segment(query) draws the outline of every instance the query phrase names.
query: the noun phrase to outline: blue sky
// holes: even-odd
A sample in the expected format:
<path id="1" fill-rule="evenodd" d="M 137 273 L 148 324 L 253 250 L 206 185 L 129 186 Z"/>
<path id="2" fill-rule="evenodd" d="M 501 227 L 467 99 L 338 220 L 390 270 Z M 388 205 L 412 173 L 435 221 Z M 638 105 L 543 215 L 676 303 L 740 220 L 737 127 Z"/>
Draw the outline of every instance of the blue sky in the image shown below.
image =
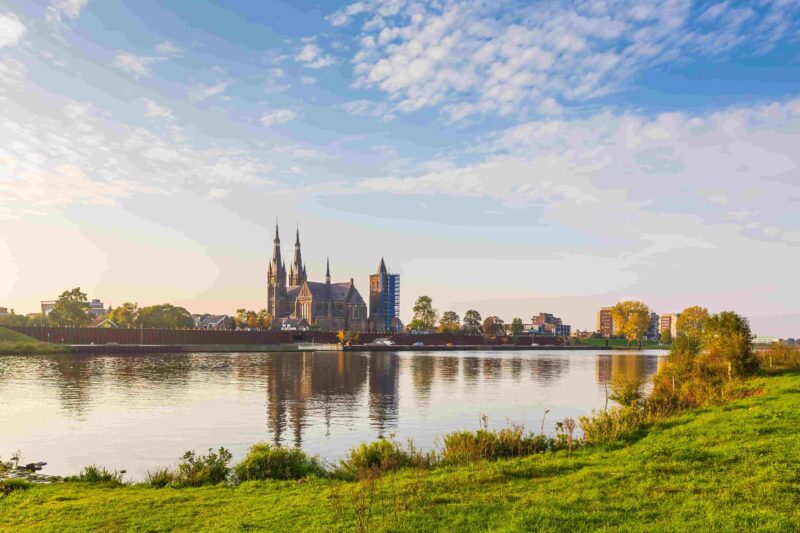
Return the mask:
<path id="1" fill-rule="evenodd" d="M 416 295 L 430 293 L 438 310 L 475 308 L 508 319 L 555 311 L 576 328 L 593 328 L 595 308 L 626 298 L 639 298 L 661 313 L 696 304 L 745 312 L 764 335 L 800 336 L 800 290 L 794 271 L 800 255 L 800 153 L 800 4 L 788 1 L 722 2 L 412 2 L 123 2 L 91 0 L 3 1 L 0 5 L 0 304 L 26 313 L 67 287 L 79 285 L 108 303 L 172 301 L 199 312 L 263 306 L 265 273 L 276 216 L 281 222 L 287 255 L 294 226 L 299 223 L 310 277 L 320 278 L 329 254 L 335 279 L 354 279 L 363 291 L 382 254 L 403 277 L 403 311 L 407 316 Z"/>

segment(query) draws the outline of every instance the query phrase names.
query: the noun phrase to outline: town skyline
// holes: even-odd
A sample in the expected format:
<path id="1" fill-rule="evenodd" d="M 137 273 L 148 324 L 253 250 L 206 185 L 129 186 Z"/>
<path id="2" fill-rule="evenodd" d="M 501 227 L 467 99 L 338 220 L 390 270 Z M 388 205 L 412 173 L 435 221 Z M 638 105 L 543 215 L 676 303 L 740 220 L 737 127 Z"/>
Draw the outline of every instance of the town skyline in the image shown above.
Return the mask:
<path id="1" fill-rule="evenodd" d="M 310 229 L 305 240 L 310 276 L 322 274 L 328 249 L 335 278 L 353 279 L 363 292 L 381 254 L 404 279 L 400 310 L 406 321 L 416 296 L 428 294 L 439 311 L 475 309 L 506 318 L 552 311 L 579 329 L 593 329 L 596 310 L 622 300 L 639 299 L 661 314 L 700 304 L 714 311 L 736 309 L 746 314 L 759 334 L 788 337 L 800 330 L 800 286 L 794 280 L 800 240 L 800 152 L 800 79 L 797 75 L 799 6 L 783 2 L 743 3 L 740 10 L 706 2 L 565 4 L 368 2 L 166 5 L 151 1 L 9 0 L 0 7 L 0 297 L 0 306 L 27 312 L 75 285 L 113 305 L 134 299 L 143 305 L 166 302 L 205 312 L 228 313 L 239 307 L 261 308 L 263 267 L 268 259 L 274 217 Z"/>

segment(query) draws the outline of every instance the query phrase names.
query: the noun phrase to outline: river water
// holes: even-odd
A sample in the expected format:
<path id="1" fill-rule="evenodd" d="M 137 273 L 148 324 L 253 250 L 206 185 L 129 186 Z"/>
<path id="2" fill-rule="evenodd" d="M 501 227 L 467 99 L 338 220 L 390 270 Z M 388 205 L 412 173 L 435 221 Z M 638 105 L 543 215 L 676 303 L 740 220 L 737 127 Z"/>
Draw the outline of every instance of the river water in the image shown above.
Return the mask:
<path id="1" fill-rule="evenodd" d="M 664 352 L 554 351 L 515 351 L 511 352 L 373 353 L 193 353 L 189 354 L 0 356 L 0 457 L 6 458 L 19 449 L 26 461 L 47 461 L 44 474 L 74 474 L 89 463 L 127 471 L 131 479 L 141 479 L 146 470 L 161 466 L 174 466 L 185 450 L 225 446 L 239 459 L 251 444 L 262 441 L 298 446 L 331 462 L 341 458 L 353 444 L 391 436 L 404 441 L 411 436 L 422 449 L 435 448 L 441 436 L 449 431 L 478 428 L 483 414 L 492 428 L 519 423 L 538 433 L 545 408 L 550 410 L 545 419 L 545 430 L 552 434 L 555 422 L 569 416 L 576 418 L 606 405 L 606 382 L 618 374 L 647 380 L 664 360 Z"/>

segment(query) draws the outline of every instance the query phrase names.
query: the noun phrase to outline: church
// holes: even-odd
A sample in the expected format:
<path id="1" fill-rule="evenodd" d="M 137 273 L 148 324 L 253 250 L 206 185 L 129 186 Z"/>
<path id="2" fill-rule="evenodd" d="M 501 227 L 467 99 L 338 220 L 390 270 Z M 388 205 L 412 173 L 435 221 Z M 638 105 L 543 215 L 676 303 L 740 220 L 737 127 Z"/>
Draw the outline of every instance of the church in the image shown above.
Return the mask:
<path id="1" fill-rule="evenodd" d="M 310 326 L 327 331 L 336 331 L 341 330 L 359 332 L 368 331 L 368 313 L 366 303 L 356 288 L 351 277 L 350 282 L 331 283 L 330 262 L 327 262 L 325 282 L 308 281 L 305 265 L 302 260 L 299 230 L 297 230 L 293 256 L 287 278 L 285 263 L 281 256 L 279 230 L 276 224 L 273 254 L 268 270 L 268 284 L 267 307 L 273 318 L 273 327 L 279 329 L 287 319 L 304 319 Z"/>

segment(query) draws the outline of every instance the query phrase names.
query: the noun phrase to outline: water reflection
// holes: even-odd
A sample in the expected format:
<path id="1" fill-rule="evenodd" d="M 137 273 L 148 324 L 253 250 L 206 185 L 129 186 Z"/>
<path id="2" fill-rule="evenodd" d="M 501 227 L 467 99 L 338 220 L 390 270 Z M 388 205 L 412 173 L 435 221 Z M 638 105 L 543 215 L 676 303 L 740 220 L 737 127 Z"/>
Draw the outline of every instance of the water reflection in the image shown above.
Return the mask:
<path id="1" fill-rule="evenodd" d="M 262 440 L 304 448 L 331 460 L 340 457 L 355 443 L 387 436 L 414 437 L 420 446 L 432 446 L 436 436 L 451 430 L 475 427 L 482 413 L 488 415 L 493 426 L 520 421 L 538 429 L 544 408 L 551 409 L 548 421 L 587 413 L 605 403 L 605 383 L 617 375 L 647 380 L 664 358 L 654 353 L 521 352 L 407 353 L 328 353 L 115 355 L 111 356 L 50 356 L 0 357 L 0 426 L 3 430 L 0 455 L 20 448 L 32 459 L 49 461 L 56 473 L 69 473 L 93 461 L 135 472 L 174 461 L 185 449 L 224 445 L 240 456 L 251 443 Z"/>

